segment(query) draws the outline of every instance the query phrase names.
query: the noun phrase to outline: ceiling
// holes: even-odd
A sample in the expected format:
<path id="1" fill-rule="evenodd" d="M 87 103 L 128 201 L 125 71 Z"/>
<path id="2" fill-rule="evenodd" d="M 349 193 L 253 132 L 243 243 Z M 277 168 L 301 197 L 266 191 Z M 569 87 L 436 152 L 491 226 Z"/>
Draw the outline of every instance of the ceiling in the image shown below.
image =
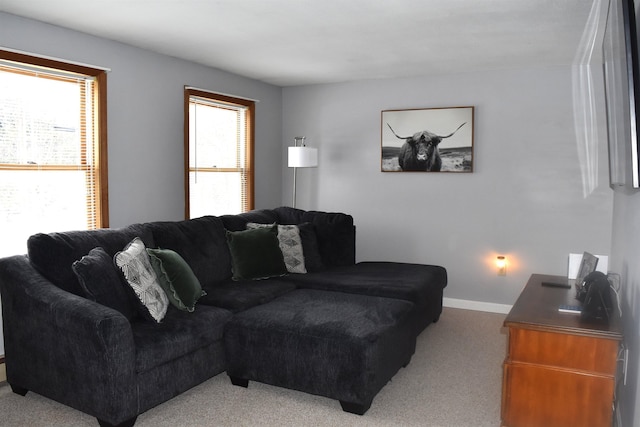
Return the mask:
<path id="1" fill-rule="evenodd" d="M 571 64 L 579 51 L 583 34 L 593 4 L 601 5 L 605 0 L 222 0 L 0 0 L 0 10 L 125 43 L 164 54 L 186 59 L 279 86 L 315 84 L 369 79 L 419 76 L 437 73 L 463 72 L 508 68 Z"/>

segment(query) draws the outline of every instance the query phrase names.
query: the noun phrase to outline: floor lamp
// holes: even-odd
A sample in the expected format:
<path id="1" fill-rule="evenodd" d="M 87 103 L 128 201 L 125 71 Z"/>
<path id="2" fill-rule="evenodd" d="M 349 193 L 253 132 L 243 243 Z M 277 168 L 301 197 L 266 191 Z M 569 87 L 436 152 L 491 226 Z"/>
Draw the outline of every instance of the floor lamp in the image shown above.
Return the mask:
<path id="1" fill-rule="evenodd" d="M 317 167 L 318 163 L 318 155 L 317 148 L 312 148 L 305 145 L 305 136 L 299 136 L 294 138 L 294 146 L 288 147 L 288 167 L 293 167 L 293 202 L 292 207 L 296 208 L 296 182 L 297 168 Z"/>

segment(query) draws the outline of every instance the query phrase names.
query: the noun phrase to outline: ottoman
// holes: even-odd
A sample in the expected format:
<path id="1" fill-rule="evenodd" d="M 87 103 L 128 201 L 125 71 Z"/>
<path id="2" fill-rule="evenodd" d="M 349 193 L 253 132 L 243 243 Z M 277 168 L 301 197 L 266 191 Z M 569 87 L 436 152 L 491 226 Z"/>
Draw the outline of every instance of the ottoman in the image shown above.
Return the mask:
<path id="1" fill-rule="evenodd" d="M 400 368 L 408 364 L 415 350 L 415 334 L 410 325 L 413 303 L 406 300 L 319 290 L 300 289 L 288 293 L 270 302 L 236 314 L 227 324 L 225 331 L 225 343 L 228 366 L 227 372 L 233 384 L 246 387 L 251 380 L 339 400 L 344 411 L 362 415 L 368 410 L 375 396 Z"/>

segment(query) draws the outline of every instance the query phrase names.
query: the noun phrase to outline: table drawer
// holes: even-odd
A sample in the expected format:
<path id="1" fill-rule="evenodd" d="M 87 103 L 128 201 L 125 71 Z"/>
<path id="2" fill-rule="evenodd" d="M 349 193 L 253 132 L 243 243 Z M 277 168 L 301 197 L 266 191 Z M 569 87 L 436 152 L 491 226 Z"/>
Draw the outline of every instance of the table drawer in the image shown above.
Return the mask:
<path id="1" fill-rule="evenodd" d="M 538 365 L 543 365 L 584 371 L 599 374 L 615 376 L 619 341 L 610 339 L 519 328 L 509 328 L 509 349 L 508 359 L 512 362 L 534 363 Z"/>
<path id="2" fill-rule="evenodd" d="M 503 427 L 564 427 L 568 426 L 595 427 L 611 426 L 612 418 L 612 399 L 615 379 L 609 377 L 533 365 L 506 362 L 504 368 L 502 415 Z"/>

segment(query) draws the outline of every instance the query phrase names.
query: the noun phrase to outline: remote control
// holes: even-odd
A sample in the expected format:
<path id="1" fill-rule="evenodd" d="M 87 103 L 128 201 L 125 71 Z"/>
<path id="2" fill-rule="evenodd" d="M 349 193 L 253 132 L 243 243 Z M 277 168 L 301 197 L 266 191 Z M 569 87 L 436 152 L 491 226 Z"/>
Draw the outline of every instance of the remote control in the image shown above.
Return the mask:
<path id="1" fill-rule="evenodd" d="M 558 309 L 559 312 L 571 313 L 580 314 L 582 310 L 582 306 L 570 305 L 560 305 Z"/>
<path id="2" fill-rule="evenodd" d="M 571 288 L 571 285 L 567 283 L 550 282 L 544 281 L 540 284 L 543 286 L 557 287 L 564 288 Z"/>

